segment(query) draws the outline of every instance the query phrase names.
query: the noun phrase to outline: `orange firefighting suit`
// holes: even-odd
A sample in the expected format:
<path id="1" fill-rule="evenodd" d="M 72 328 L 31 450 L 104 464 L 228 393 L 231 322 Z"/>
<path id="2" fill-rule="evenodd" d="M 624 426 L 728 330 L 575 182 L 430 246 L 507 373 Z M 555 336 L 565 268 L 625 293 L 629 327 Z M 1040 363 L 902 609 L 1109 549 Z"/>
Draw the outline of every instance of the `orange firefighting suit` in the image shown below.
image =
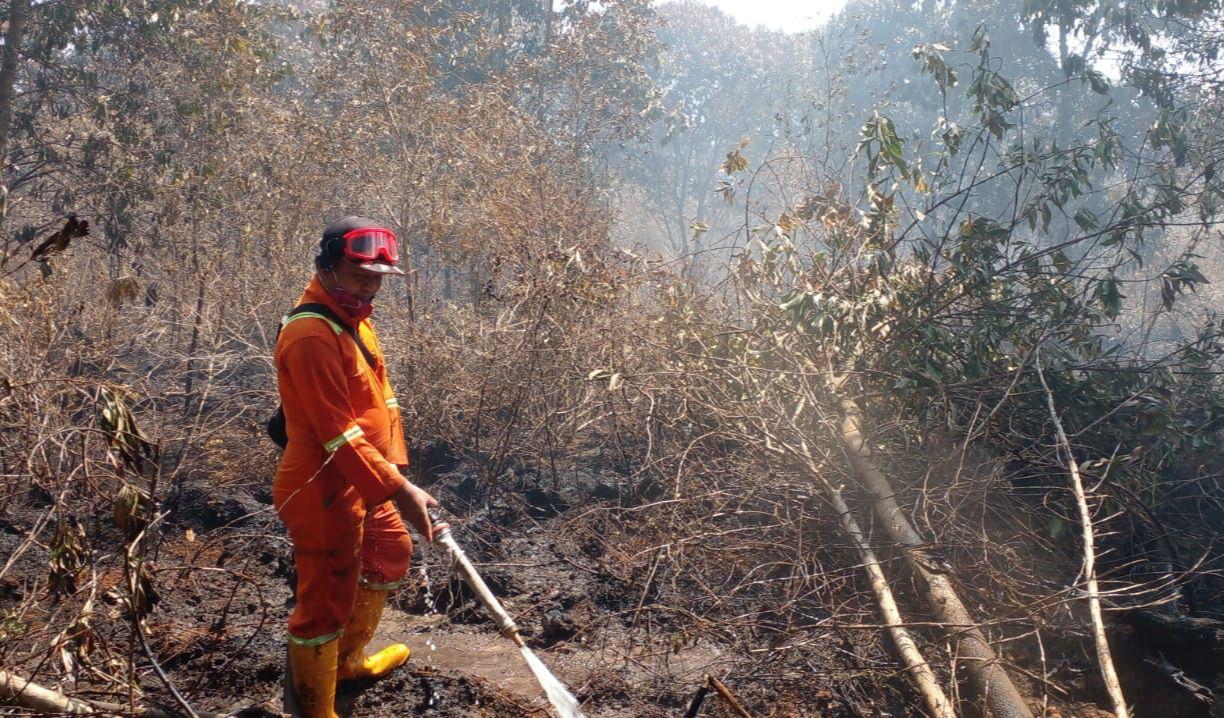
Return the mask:
<path id="1" fill-rule="evenodd" d="M 289 639 L 304 645 L 320 645 L 338 636 L 353 610 L 359 581 L 374 589 L 394 589 L 409 567 L 413 542 L 389 498 L 405 481 L 400 469 L 408 463 L 398 404 L 388 381 L 384 359 L 374 329 L 367 319 L 351 323 L 376 362 L 370 367 L 350 335 L 321 314 L 302 313 L 291 318 L 283 325 L 274 354 L 288 440 L 273 486 L 274 505 L 293 541 L 297 578 L 296 607 L 289 621 Z M 349 316 L 326 291 L 316 275 L 298 303 L 321 303 L 347 321 Z"/>

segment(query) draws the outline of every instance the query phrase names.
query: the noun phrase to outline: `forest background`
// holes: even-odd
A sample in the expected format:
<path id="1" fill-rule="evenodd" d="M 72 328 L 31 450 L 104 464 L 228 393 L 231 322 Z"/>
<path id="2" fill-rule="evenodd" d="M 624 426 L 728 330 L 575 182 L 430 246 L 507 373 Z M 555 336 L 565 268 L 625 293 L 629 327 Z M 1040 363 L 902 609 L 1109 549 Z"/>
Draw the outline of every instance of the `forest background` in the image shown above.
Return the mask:
<path id="1" fill-rule="evenodd" d="M 538 648 L 604 647 L 577 688 L 591 715 L 679 715 L 694 694 L 669 663 L 700 648 L 703 668 L 736 689 L 755 715 L 975 715 L 1125 714 L 1219 715 L 1224 708 L 1224 396 L 1220 316 L 1224 8 L 1215 0 L 854 1 L 816 31 L 794 35 L 746 27 L 697 2 L 398 0 L 278 3 L 225 0 L 8 0 L 0 76 L 0 596 L 0 668 L 65 692 L 125 706 L 221 710 L 240 702 L 278 711 L 278 636 L 289 547 L 266 502 L 276 456 L 261 427 L 276 402 L 271 355 L 279 320 L 303 288 L 323 221 L 353 212 L 386 219 L 400 234 L 409 280 L 386 285 L 375 317 L 414 445 L 416 477 L 467 523 L 486 565 L 512 565 L 513 537 L 544 531 L 528 560 L 576 565 L 581 595 L 524 598 L 516 607 Z M 204 676 L 242 674 L 218 687 Z"/>

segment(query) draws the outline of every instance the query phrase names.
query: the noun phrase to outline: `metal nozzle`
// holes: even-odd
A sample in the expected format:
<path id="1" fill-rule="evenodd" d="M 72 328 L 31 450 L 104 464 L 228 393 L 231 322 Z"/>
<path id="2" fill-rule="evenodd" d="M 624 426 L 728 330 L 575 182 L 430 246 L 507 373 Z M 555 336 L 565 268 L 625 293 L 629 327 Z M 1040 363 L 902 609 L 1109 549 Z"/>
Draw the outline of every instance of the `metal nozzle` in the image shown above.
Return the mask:
<path id="1" fill-rule="evenodd" d="M 443 518 L 439 509 L 435 508 L 431 508 L 426 511 L 431 522 L 431 529 L 435 525 L 443 522 Z M 439 539 L 450 534 L 451 529 L 449 526 L 441 532 L 435 534 L 434 539 Z"/>

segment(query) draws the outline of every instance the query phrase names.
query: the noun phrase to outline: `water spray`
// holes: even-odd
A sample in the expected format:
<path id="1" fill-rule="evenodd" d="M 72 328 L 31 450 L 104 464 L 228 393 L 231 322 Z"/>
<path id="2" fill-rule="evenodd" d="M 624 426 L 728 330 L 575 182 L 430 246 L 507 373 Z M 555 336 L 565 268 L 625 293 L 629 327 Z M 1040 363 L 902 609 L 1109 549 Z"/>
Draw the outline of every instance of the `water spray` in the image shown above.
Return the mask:
<path id="1" fill-rule="evenodd" d="M 518 626 L 486 584 L 453 536 L 451 528 L 448 526 L 434 535 L 434 541 L 445 547 L 452 556 L 454 570 L 472 590 L 480 602 L 496 623 L 501 634 L 515 643 L 529 666 L 553 707 L 562 718 L 586 718 L 579 708 L 577 700 L 526 645 L 520 634 Z M 441 516 L 435 511 L 430 511 L 430 518 L 435 524 L 441 522 Z"/>

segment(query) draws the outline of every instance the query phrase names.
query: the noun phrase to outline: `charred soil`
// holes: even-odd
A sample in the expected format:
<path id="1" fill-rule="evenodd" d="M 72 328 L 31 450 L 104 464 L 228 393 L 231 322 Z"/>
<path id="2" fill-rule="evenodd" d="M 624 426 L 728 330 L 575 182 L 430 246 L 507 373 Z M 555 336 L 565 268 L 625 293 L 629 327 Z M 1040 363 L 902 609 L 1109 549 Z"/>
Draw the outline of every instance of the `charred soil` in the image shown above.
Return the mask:
<path id="1" fill-rule="evenodd" d="M 776 610 L 752 595 L 722 595 L 704 580 L 736 565 L 742 548 L 710 546 L 684 560 L 687 537 L 666 537 L 654 512 L 667 498 L 643 496 L 642 488 L 613 472 L 577 473 L 557 483 L 522 471 L 494 486 L 476 480 L 474 468 L 460 463 L 428 486 L 456 518 L 456 536 L 519 624 L 530 647 L 572 689 L 591 718 L 684 716 L 708 674 L 723 679 L 755 716 L 920 716 L 919 704 L 873 618 L 874 609 L 848 552 L 834 540 L 813 549 L 809 559 L 815 588 L 810 598 Z M 0 646 L 6 667 L 71 695 L 180 709 L 153 669 L 154 660 L 195 709 L 260 715 L 280 713 L 285 649 L 282 631 L 292 605 L 293 565 L 290 545 L 259 481 L 215 486 L 196 481 L 170 492 L 163 506 L 170 509 L 146 562 L 155 604 L 140 626 L 150 645 L 146 653 L 135 639 L 122 564 L 106 547 L 123 544 L 103 505 L 81 519 L 85 548 L 72 585 L 52 590 L 47 571 L 58 548 L 25 539 L 50 514 L 36 495 L 10 508 L 0 527 L 0 548 L 13 564 L 0 583 L 0 609 L 8 619 Z M 408 665 L 379 683 L 343 686 L 338 703 L 345 714 L 382 717 L 409 715 L 502 717 L 549 715 L 542 693 L 513 644 L 498 636 L 466 586 L 455 578 L 442 551 L 419 544 L 413 569 L 385 616 L 374 645 L 405 641 L 414 651 Z M 1036 706 L 1047 693 L 1048 715 L 1089 715 L 1090 705 L 1103 700 L 1083 623 L 1069 611 L 1063 632 L 1044 636 L 1045 661 L 1029 639 L 1017 640 L 1006 656 L 1017 663 Z M 1145 714 L 1156 709 L 1179 716 L 1210 716 L 1211 704 L 1151 669 L 1139 627 L 1119 633 L 1121 660 L 1133 683 L 1146 688 L 1136 699 Z M 761 590 L 793 575 L 794 565 L 760 569 Z M 1219 673 L 1200 667 L 1187 676 L 1218 691 Z M 710 693 L 697 716 L 733 715 Z M 709 559 L 719 555 L 726 566 L 698 570 L 671 563 Z M 937 652 L 939 637 L 918 628 L 918 636 Z M 1042 691 L 1042 677 L 1057 689 Z M 751 516 L 734 525 L 751 527 Z M 140 687 L 129 694 L 129 677 Z"/>

